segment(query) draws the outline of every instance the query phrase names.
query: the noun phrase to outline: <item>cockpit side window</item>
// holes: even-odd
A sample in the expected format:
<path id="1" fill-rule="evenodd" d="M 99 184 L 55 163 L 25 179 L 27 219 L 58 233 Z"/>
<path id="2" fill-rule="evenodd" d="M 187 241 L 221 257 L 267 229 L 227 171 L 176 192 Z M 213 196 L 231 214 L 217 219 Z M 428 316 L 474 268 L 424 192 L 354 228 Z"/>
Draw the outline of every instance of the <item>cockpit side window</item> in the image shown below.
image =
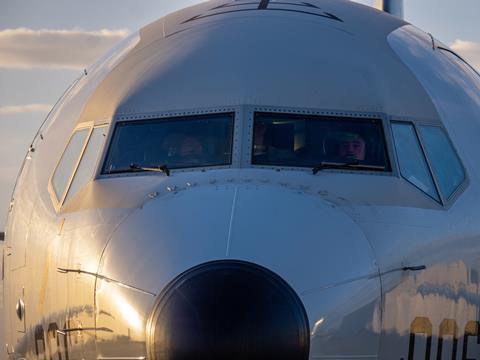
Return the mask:
<path id="1" fill-rule="evenodd" d="M 295 167 L 310 167 L 315 168 L 324 165 L 329 168 L 347 168 L 352 170 L 381 171 L 390 171 L 386 145 L 381 120 L 377 119 L 351 118 L 271 113 L 255 113 L 252 156 L 252 165 L 288 166 Z"/>
<path id="2" fill-rule="evenodd" d="M 402 177 L 438 202 L 440 202 L 440 198 L 430 171 L 417 134 L 412 123 L 394 122 L 392 125 L 393 136 L 398 159 L 399 166 Z"/>
<path id="3" fill-rule="evenodd" d="M 67 193 L 65 201 L 67 201 L 71 198 L 85 185 L 91 180 L 95 171 L 101 151 L 105 142 L 108 126 L 100 126 L 93 129 L 90 136 L 86 147 Z"/>
<path id="4" fill-rule="evenodd" d="M 54 191 L 58 202 L 62 202 L 63 199 L 75 168 L 76 167 L 88 136 L 90 129 L 85 128 L 76 131 L 72 136 L 67 146 L 53 175 L 51 182 Z"/>
<path id="5" fill-rule="evenodd" d="M 440 190 L 444 199 L 448 199 L 463 182 L 465 179 L 465 173 L 462 165 L 451 143 L 442 128 L 433 126 L 419 126 L 419 131 L 422 138 L 425 150 Z"/>
<path id="6" fill-rule="evenodd" d="M 232 161 L 232 154 L 234 119 L 234 113 L 217 114 L 130 121 L 121 122 L 117 123 L 102 170 L 102 174 L 125 173 L 163 169 L 167 174 L 170 169 L 204 167 L 230 165 Z"/>

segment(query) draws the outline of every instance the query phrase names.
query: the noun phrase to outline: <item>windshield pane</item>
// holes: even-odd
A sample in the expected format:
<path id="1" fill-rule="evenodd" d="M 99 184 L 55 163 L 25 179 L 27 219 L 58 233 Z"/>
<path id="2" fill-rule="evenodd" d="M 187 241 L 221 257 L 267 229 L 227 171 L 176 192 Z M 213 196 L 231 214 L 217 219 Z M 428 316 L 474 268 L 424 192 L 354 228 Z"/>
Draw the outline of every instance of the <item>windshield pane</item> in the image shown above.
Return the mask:
<path id="1" fill-rule="evenodd" d="M 322 163 L 354 163 L 362 166 L 351 169 L 364 170 L 391 171 L 387 158 L 385 141 L 380 120 L 309 116 L 263 113 L 257 113 L 255 117 L 253 149 L 253 164 L 305 167 L 315 167 Z"/>
<path id="2" fill-rule="evenodd" d="M 72 182 L 68 191 L 65 201 L 69 201 L 82 187 L 90 181 L 94 173 L 98 163 L 98 158 L 101 153 L 107 134 L 108 126 L 102 126 L 100 127 L 95 127 L 92 132 L 79 165 L 76 171 Z"/>
<path id="3" fill-rule="evenodd" d="M 438 194 L 432 178 L 423 152 L 414 128 L 412 124 L 408 123 L 392 123 L 392 127 L 395 144 L 397 152 L 398 160 L 401 173 L 404 178 L 418 188 L 439 202 Z"/>
<path id="4" fill-rule="evenodd" d="M 89 132 L 89 129 L 82 129 L 74 133 L 69 142 L 56 169 L 52 179 L 53 188 L 57 197 L 58 201 L 62 201 L 64 193 L 68 185 L 73 172 L 77 164 L 79 157 L 84 146 L 85 141 Z"/>
<path id="5" fill-rule="evenodd" d="M 102 172 L 106 174 L 132 171 L 131 166 L 149 168 L 164 166 L 171 169 L 225 165 L 231 164 L 234 113 L 159 119 L 144 121 L 121 122 L 117 124 Z"/>
<path id="6" fill-rule="evenodd" d="M 440 190 L 445 198 L 449 198 L 457 188 L 465 179 L 465 174 L 459 159 L 456 154 L 447 136 L 441 128 L 429 126 L 421 126 L 419 128 L 432 169 L 437 179 Z"/>

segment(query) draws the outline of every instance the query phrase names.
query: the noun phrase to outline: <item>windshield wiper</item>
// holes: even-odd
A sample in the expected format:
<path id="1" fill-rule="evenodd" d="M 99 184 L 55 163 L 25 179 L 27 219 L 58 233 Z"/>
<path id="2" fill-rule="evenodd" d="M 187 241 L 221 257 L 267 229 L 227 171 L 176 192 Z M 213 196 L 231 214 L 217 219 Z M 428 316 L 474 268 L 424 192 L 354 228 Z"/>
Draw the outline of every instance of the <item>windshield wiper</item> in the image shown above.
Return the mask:
<path id="1" fill-rule="evenodd" d="M 153 167 L 147 167 L 141 166 L 137 164 L 132 163 L 131 165 L 130 163 L 129 169 L 134 170 L 140 171 L 155 172 L 160 172 L 165 173 L 166 176 L 170 176 L 170 172 L 169 168 L 165 165 L 161 165 Z"/>
<path id="2" fill-rule="evenodd" d="M 161 172 L 166 174 L 166 176 L 170 176 L 170 170 L 166 165 L 154 166 L 147 167 L 141 166 L 137 164 L 132 163 L 126 168 L 120 168 L 107 171 L 105 174 L 116 174 L 123 173 L 140 172 L 144 171 L 147 172 Z"/>
<path id="3" fill-rule="evenodd" d="M 385 166 L 365 165 L 361 164 L 356 160 L 348 162 L 322 162 L 311 169 L 314 175 L 320 171 L 326 169 L 358 169 L 373 170 L 377 171 L 381 170 L 385 170 Z"/>

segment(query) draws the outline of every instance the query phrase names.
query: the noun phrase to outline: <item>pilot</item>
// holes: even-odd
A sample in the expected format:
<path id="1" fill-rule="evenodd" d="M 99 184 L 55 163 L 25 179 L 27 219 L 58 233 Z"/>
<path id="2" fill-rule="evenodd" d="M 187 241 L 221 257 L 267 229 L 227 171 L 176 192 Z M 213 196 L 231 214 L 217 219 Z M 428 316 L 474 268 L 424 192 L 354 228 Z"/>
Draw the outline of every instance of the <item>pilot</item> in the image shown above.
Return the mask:
<path id="1" fill-rule="evenodd" d="M 203 161 L 204 157 L 204 149 L 203 145 L 197 137 L 188 135 L 182 140 L 179 150 L 178 154 L 182 161 L 189 162 L 198 163 Z"/>
<path id="2" fill-rule="evenodd" d="M 366 147 L 366 143 L 364 139 L 357 133 L 343 133 L 339 136 L 338 143 L 338 156 L 344 158 L 361 161 L 365 160 Z"/>

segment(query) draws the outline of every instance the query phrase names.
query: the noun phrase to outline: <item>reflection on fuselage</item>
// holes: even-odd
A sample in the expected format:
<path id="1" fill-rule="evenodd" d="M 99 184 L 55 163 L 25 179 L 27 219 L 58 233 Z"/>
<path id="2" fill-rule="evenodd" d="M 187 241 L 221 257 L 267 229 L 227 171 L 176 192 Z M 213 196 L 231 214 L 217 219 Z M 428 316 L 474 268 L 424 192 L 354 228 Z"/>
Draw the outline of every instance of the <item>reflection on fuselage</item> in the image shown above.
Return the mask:
<path id="1" fill-rule="evenodd" d="M 416 359 L 427 351 L 439 358 L 457 351 L 464 358 L 478 358 L 480 346 L 473 341 L 479 306 L 480 243 L 478 162 L 480 123 L 480 82 L 471 69 L 432 45 L 432 38 L 402 21 L 349 2 L 280 3 L 272 1 L 222 3 L 216 0 L 168 16 L 133 35 L 77 82 L 50 115 L 33 144 L 15 190 L 8 226 L 5 260 L 8 352 L 16 352 L 10 358 L 115 359 L 171 359 L 180 353 L 195 360 L 199 350 L 210 360 L 341 358 L 346 359 Z M 265 281 L 242 281 L 248 279 L 266 273 Z"/>

